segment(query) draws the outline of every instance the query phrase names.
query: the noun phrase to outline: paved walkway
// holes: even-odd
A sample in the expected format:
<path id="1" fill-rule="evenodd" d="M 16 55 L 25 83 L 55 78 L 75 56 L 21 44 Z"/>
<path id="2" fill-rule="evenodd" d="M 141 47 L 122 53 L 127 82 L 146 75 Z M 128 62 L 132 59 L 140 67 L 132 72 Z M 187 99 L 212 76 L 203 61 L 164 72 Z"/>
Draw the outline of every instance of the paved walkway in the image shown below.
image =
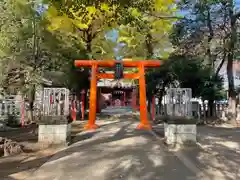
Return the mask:
<path id="1" fill-rule="evenodd" d="M 178 149 L 175 150 L 174 154 L 190 169 L 197 174 L 198 174 L 197 179 L 223 180 L 235 180 L 240 179 L 240 140 L 239 136 L 240 130 L 239 128 L 221 127 L 199 126 L 197 128 L 198 135 L 197 136 L 197 146 Z M 154 130 L 158 135 L 163 137 L 164 131 L 163 125 L 155 125 Z"/>
<path id="2" fill-rule="evenodd" d="M 149 132 L 145 131 L 140 131 L 135 129 L 138 122 L 125 118 L 118 121 L 112 121 L 108 122 L 95 132 L 86 132 L 78 134 L 78 142 L 53 156 L 49 161 L 36 171 L 30 179 L 35 180 L 119 180 L 166 180 L 193 180 L 197 179 L 196 174 L 179 160 L 179 158 L 172 153 L 167 151 L 157 138 Z"/>
<path id="3" fill-rule="evenodd" d="M 103 111 L 111 117 L 115 115 L 126 115 L 125 117 L 121 116 L 120 120 L 113 119 L 104 122 L 98 121 L 101 126 L 97 131 L 78 133 L 73 145 L 56 154 L 46 163 L 35 172 L 29 180 L 124 180 L 231 180 L 240 179 L 240 175 L 239 166 L 240 162 L 239 153 L 239 129 L 233 130 L 219 129 L 204 127 L 198 128 L 199 132 L 199 139 L 202 149 L 198 147 L 188 148 L 184 150 L 180 150 L 173 152 L 168 151 L 158 136 L 151 132 L 135 130 L 139 122 L 135 121 L 127 114 L 131 114 L 128 108 L 122 108 L 117 110 L 112 108 Z M 161 137 L 164 129 L 160 126 L 156 129 Z"/>

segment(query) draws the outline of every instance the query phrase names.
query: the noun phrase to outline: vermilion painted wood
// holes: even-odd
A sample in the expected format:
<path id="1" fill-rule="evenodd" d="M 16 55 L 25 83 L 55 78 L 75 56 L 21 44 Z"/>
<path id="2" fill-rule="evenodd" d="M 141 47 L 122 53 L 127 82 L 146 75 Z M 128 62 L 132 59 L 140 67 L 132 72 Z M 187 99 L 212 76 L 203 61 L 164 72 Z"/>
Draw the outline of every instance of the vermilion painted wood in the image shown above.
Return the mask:
<path id="1" fill-rule="evenodd" d="M 76 112 L 77 114 L 76 109 L 76 101 L 74 100 L 72 101 L 71 110 L 71 116 L 74 122 L 75 120 L 76 122 L 76 114 L 77 116 Z"/>
<path id="2" fill-rule="evenodd" d="M 112 72 L 111 74 L 109 73 L 110 74 L 98 73 L 97 76 L 98 79 L 114 79 L 114 75 Z M 130 73 L 132 74 L 128 73 L 127 74 L 123 74 L 124 79 L 138 79 L 140 75 L 141 74 L 135 73 Z"/>
<path id="3" fill-rule="evenodd" d="M 124 67 L 138 67 L 140 63 L 141 64 L 142 64 L 146 67 L 156 67 L 161 65 L 161 61 L 153 60 L 135 61 L 124 61 L 106 60 L 75 60 L 74 64 L 75 64 L 76 67 L 88 66 L 97 65 L 99 67 L 113 67 L 117 62 L 122 63 Z"/>
<path id="4" fill-rule="evenodd" d="M 147 114 L 146 93 L 146 89 L 145 72 L 145 67 L 144 63 L 140 63 L 138 67 L 140 75 L 139 80 L 139 86 L 140 90 L 139 92 L 140 108 L 140 123 L 137 127 L 137 129 L 145 129 L 150 130 L 151 128 L 151 126 L 148 120 Z"/>
<path id="5" fill-rule="evenodd" d="M 97 76 L 96 78 L 97 72 L 97 64 L 93 64 L 92 67 L 91 76 L 90 93 L 90 98 L 89 102 L 90 100 L 89 106 L 90 104 L 89 111 L 89 117 L 88 124 L 83 128 L 88 129 L 95 129 L 99 127 L 100 126 L 96 125 L 95 121 L 96 121 L 97 99 Z"/>
<path id="6" fill-rule="evenodd" d="M 82 117 L 81 116 L 82 120 L 84 120 L 84 116 L 85 106 L 85 89 L 83 89 L 81 93 L 81 100 L 82 104 L 81 105 L 81 115 Z"/>
<path id="7" fill-rule="evenodd" d="M 97 86 L 97 79 L 102 78 L 112 79 L 114 78 L 114 74 L 109 74 L 97 73 L 98 66 L 99 67 L 112 67 L 116 64 L 115 63 L 119 62 L 123 63 L 124 68 L 125 67 L 137 67 L 139 71 L 138 73 L 132 74 L 124 74 L 124 78 L 139 79 L 140 105 L 140 124 L 136 127 L 139 129 L 151 129 L 151 126 L 148 120 L 147 115 L 146 94 L 145 68 L 146 67 L 157 67 L 161 65 L 160 61 L 153 60 L 137 61 L 126 61 L 104 60 L 77 60 L 76 59 L 75 64 L 76 67 L 89 66 L 92 68 L 91 77 L 90 99 L 89 117 L 88 124 L 84 127 L 87 129 L 95 129 L 99 126 L 95 124 L 96 118 Z"/>

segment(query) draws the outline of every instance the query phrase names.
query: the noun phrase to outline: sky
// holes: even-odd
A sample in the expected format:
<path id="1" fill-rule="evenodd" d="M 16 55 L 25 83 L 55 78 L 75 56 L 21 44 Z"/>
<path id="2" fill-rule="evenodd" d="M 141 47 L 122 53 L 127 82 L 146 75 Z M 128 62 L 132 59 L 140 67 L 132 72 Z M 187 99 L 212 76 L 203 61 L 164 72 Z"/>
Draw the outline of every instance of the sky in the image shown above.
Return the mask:
<path id="1" fill-rule="evenodd" d="M 236 6 L 240 7 L 240 0 L 236 0 Z"/>

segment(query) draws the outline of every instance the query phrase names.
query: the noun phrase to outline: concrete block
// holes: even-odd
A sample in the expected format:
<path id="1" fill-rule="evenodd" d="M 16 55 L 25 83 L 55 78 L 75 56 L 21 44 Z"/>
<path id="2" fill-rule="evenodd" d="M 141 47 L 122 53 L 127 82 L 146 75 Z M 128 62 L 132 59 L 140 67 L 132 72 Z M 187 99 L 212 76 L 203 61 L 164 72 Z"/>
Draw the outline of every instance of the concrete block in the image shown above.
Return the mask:
<path id="1" fill-rule="evenodd" d="M 41 125 L 40 123 L 38 133 L 38 142 L 42 144 L 66 144 L 71 135 L 71 124 L 67 124 L 51 125 L 47 125 L 45 124 Z"/>
<path id="2" fill-rule="evenodd" d="M 197 130 L 197 126 L 194 124 L 172 124 L 164 123 L 164 133 L 166 141 L 166 142 L 168 145 L 181 144 L 192 143 L 196 143 Z"/>

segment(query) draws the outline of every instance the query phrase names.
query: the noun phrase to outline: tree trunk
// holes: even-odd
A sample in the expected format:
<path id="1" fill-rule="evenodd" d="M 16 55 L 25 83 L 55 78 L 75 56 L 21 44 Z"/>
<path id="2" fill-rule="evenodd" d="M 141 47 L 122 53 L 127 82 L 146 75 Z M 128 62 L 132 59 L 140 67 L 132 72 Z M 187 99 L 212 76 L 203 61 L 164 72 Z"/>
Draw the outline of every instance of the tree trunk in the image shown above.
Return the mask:
<path id="1" fill-rule="evenodd" d="M 163 110 L 164 116 L 165 114 L 165 110 L 163 105 L 163 109 L 162 106 L 162 102 L 164 94 L 164 89 L 160 90 L 159 102 L 158 100 L 159 104 L 159 109 L 161 113 L 162 108 Z"/>
<path id="2" fill-rule="evenodd" d="M 151 58 L 152 58 L 153 54 L 153 46 L 152 44 L 153 38 L 150 32 L 148 33 L 147 34 L 145 38 L 145 42 L 148 54 L 148 57 Z M 147 99 L 148 103 L 147 108 L 148 112 L 151 113 L 151 108 L 152 96 L 152 92 L 148 92 L 150 93 L 147 93 Z"/>
<path id="3" fill-rule="evenodd" d="M 36 88 L 34 84 L 30 89 L 29 96 L 29 115 L 28 120 L 31 124 L 34 120 L 34 114 L 33 116 L 34 110 L 34 106 L 35 96 L 35 92 Z"/>
<path id="4" fill-rule="evenodd" d="M 229 44 L 228 49 L 228 57 L 227 68 L 228 86 L 228 108 L 230 117 L 232 120 L 236 118 L 236 95 L 234 83 L 233 66 L 234 54 L 236 39 L 237 38 L 236 35 L 237 34 L 236 29 L 236 18 L 233 13 L 233 4 L 231 3 L 229 8 L 229 12 L 231 28 L 231 32 Z"/>
<path id="5" fill-rule="evenodd" d="M 148 94 L 147 95 L 147 99 L 148 103 L 147 108 L 148 112 L 151 113 L 151 106 L 152 98 L 152 94 L 150 93 Z"/>
<path id="6" fill-rule="evenodd" d="M 92 29 L 90 25 L 88 31 L 85 32 L 86 34 L 85 33 L 86 39 L 85 38 L 86 44 L 86 50 L 88 58 L 88 59 L 92 60 L 90 59 L 93 59 L 92 54 L 92 42 L 93 38 L 92 33 Z M 86 90 L 85 97 L 85 104 L 86 108 L 85 108 L 86 110 L 89 109 L 89 101 L 87 96 L 87 92 Z M 90 80 L 91 78 L 91 73 L 90 74 Z M 91 88 L 90 86 L 89 89 Z M 91 72 L 91 70 L 89 71 Z M 90 93 L 89 94 L 90 96 Z"/>
<path id="7" fill-rule="evenodd" d="M 152 42 L 153 44 L 153 38 L 151 34 L 149 33 L 148 32 L 145 38 L 145 42 L 147 49 L 148 54 L 148 58 L 152 58 L 153 54 L 154 54 L 153 51 L 153 47 Z"/>
<path id="8" fill-rule="evenodd" d="M 216 77 L 220 74 L 219 73 L 225 62 L 227 57 L 227 42 L 228 32 L 224 32 L 224 36 L 222 42 L 223 46 L 222 44 L 223 48 L 223 54 L 222 59 L 220 63 L 216 69 L 215 77 Z M 228 7 L 224 6 L 224 15 L 223 19 L 224 25 L 223 23 L 223 28 L 227 26 L 226 25 L 228 22 L 228 13 L 227 8 Z"/>
<path id="9" fill-rule="evenodd" d="M 210 117 L 213 117 L 214 115 L 214 100 L 208 100 L 208 110 L 209 112 L 208 113 Z"/>
<path id="10" fill-rule="evenodd" d="M 236 95 L 234 83 L 233 68 L 233 58 L 231 57 L 228 58 L 227 69 L 228 85 L 228 108 L 231 118 L 235 118 L 236 114 Z"/>
<path id="11" fill-rule="evenodd" d="M 212 58 L 211 47 L 211 42 L 213 38 L 214 34 L 212 24 L 211 16 L 210 11 L 210 9 L 207 5 L 206 9 L 207 7 L 207 25 L 209 33 L 208 38 L 207 50 L 208 62 L 209 67 L 215 68 L 214 67 L 214 62 Z"/>

